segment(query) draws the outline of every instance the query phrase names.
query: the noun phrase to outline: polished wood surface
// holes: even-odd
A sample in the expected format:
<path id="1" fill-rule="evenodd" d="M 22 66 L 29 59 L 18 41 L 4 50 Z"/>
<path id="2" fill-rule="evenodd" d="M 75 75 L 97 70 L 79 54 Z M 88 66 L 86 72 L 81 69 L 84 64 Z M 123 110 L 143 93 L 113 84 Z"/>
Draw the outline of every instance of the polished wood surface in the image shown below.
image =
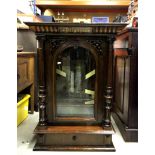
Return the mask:
<path id="1" fill-rule="evenodd" d="M 91 134 L 91 133 L 94 134 L 114 134 L 114 130 L 113 132 L 112 127 L 102 128 L 104 127 L 98 126 L 51 126 L 43 127 L 37 126 L 35 130 L 34 129 L 34 133 L 40 133 L 38 134 L 47 133 L 84 133 L 82 134 L 86 133 Z"/>
<path id="2" fill-rule="evenodd" d="M 35 58 L 35 53 L 33 52 L 18 52 L 17 55 L 17 93 L 23 93 L 24 89 L 28 89 L 28 92 L 26 91 L 28 93 L 31 95 L 30 102 L 29 112 L 32 113 L 34 112 L 35 96 L 35 89 L 34 74 Z"/>

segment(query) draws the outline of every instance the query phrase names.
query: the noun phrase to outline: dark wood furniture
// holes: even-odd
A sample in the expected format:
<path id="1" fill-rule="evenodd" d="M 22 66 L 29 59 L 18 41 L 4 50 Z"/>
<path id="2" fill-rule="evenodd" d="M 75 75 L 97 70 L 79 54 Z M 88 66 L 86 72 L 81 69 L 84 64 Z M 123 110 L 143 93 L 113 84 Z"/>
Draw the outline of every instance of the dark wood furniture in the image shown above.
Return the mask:
<path id="1" fill-rule="evenodd" d="M 113 105 L 114 103 L 113 109 L 114 111 L 113 116 L 116 123 L 125 141 L 130 142 L 137 142 L 138 140 L 138 29 L 136 28 L 128 28 L 117 35 L 116 40 L 118 40 L 123 44 L 127 44 L 128 47 L 123 49 L 115 49 L 114 54 L 114 100 Z"/>
<path id="2" fill-rule="evenodd" d="M 88 151 L 115 151 L 112 141 L 112 134 L 114 133 L 110 118 L 110 112 L 112 101 L 112 63 L 113 43 L 116 33 L 126 26 L 126 24 L 76 24 L 70 23 L 66 24 L 62 23 L 25 23 L 36 33 L 38 42 L 38 54 L 39 88 L 39 122 L 34 132 L 37 136 L 37 142 L 33 150 L 56 150 L 63 151 L 61 150 Z M 91 101 L 85 100 L 85 97 L 91 98 Z M 89 89 L 85 87 L 89 85 Z"/>
<path id="3" fill-rule="evenodd" d="M 29 93 L 31 96 L 29 104 L 30 104 L 29 109 L 29 113 L 34 113 L 35 94 L 35 88 L 34 75 L 35 71 L 34 73 L 35 57 L 35 53 L 33 52 L 17 52 L 17 93 Z"/>

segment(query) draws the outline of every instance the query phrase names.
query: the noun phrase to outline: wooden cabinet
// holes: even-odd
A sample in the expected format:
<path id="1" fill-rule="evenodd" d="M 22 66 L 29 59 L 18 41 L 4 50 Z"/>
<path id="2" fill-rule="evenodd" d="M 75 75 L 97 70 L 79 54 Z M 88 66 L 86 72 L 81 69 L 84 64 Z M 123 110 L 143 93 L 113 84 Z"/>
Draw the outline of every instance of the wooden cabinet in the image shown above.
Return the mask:
<path id="1" fill-rule="evenodd" d="M 112 101 L 112 63 L 113 43 L 116 33 L 127 24 L 81 24 L 67 23 L 69 24 L 61 23 L 26 23 L 34 30 L 37 36 L 38 44 L 38 71 L 39 85 L 38 89 L 39 99 L 39 122 L 34 132 L 37 136 L 37 141 L 34 150 L 57 150 L 61 151 L 63 150 L 70 151 L 68 150 L 85 151 L 115 151 L 112 141 L 112 134 L 114 133 L 110 118 L 110 112 Z"/>
<path id="2" fill-rule="evenodd" d="M 138 32 L 137 28 L 131 28 L 123 31 L 117 35 L 116 40 L 120 42 L 122 45 L 126 43 L 127 48 L 119 48 L 115 49 L 114 54 L 114 99 L 113 112 L 114 110 L 113 116 L 116 123 L 125 141 L 138 141 Z"/>
<path id="3" fill-rule="evenodd" d="M 31 96 L 30 101 L 29 112 L 32 113 L 34 112 L 35 93 L 35 89 L 34 76 L 35 57 L 35 53 L 33 52 L 18 52 L 17 55 L 17 93 L 29 93 Z"/>

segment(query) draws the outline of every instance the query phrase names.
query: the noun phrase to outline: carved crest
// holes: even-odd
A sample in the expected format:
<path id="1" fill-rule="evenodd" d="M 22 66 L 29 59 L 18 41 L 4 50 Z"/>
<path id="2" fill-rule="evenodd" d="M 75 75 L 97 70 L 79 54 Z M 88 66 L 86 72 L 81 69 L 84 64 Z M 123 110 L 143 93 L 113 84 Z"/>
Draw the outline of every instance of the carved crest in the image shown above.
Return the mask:
<path id="1" fill-rule="evenodd" d="M 78 46 L 79 41 L 80 40 L 74 39 L 71 41 L 68 40 L 64 38 L 51 38 L 53 39 L 49 39 L 47 40 L 48 44 L 47 42 L 48 45 L 47 48 L 50 49 L 51 53 L 55 52 L 60 46 L 68 42 L 69 41 L 74 47 L 75 49 L 77 45 Z M 96 52 L 100 55 L 103 55 L 105 53 L 106 47 L 106 41 L 102 39 L 97 39 L 99 40 L 95 39 L 94 40 L 90 39 L 92 40 L 86 40 L 87 43 L 94 48 L 95 48 Z"/>

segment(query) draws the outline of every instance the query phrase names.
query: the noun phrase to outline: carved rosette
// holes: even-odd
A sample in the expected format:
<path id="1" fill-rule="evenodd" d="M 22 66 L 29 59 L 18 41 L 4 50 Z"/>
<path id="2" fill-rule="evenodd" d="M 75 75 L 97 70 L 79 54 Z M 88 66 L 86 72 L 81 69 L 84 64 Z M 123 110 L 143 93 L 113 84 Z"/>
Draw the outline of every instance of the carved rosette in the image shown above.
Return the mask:
<path id="1" fill-rule="evenodd" d="M 105 114 L 104 115 L 103 126 L 106 127 L 110 127 L 111 125 L 111 119 L 110 118 L 111 112 L 112 98 L 113 98 L 112 93 L 112 87 L 107 87 L 106 89 L 104 99 L 105 97 L 105 105 L 104 110 Z"/>
<path id="2" fill-rule="evenodd" d="M 52 38 L 54 39 L 47 39 L 49 40 L 47 44 L 48 44 L 47 49 L 49 46 L 50 50 L 50 53 L 53 53 L 55 51 L 62 45 L 66 42 L 64 39 L 56 39 Z"/>
<path id="3" fill-rule="evenodd" d="M 110 45 L 113 45 L 113 41 L 114 42 L 116 38 L 115 39 L 115 35 L 112 35 L 108 37 L 108 42 L 109 40 Z"/>
<path id="4" fill-rule="evenodd" d="M 39 115 L 40 113 L 39 118 L 39 125 L 41 126 L 45 126 L 47 124 L 46 111 L 46 102 L 45 97 L 46 99 L 45 91 L 45 87 L 43 86 L 39 86 Z"/>
<path id="5" fill-rule="evenodd" d="M 87 41 L 90 45 L 94 47 L 99 55 L 103 55 L 104 54 L 104 50 L 106 46 L 106 44 L 104 40 L 87 40 Z"/>

